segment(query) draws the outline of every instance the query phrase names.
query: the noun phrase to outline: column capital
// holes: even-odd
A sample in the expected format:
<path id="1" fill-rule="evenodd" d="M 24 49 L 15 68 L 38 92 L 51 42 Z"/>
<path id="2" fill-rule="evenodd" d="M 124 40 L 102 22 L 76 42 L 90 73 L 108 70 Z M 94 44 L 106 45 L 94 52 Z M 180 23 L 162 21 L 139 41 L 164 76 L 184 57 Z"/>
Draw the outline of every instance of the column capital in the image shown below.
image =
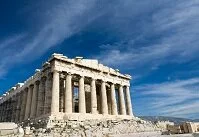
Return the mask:
<path id="1" fill-rule="evenodd" d="M 55 69 L 50 72 L 54 73 L 60 73 L 60 71 Z"/>
<path id="2" fill-rule="evenodd" d="M 102 83 L 104 82 L 105 83 L 108 81 L 104 79 L 100 79 Z"/>
<path id="3" fill-rule="evenodd" d="M 78 76 L 81 78 L 85 78 L 85 75 L 82 74 Z"/>
<path id="4" fill-rule="evenodd" d="M 41 84 L 40 83 L 40 80 L 36 80 L 34 84 L 37 85 Z"/>
<path id="5" fill-rule="evenodd" d="M 130 85 L 124 85 L 124 87 L 129 88 L 130 88 Z"/>
<path id="6" fill-rule="evenodd" d="M 108 83 L 110 83 L 110 85 L 115 85 L 118 84 L 112 81 Z"/>
<path id="7" fill-rule="evenodd" d="M 97 79 L 93 77 L 91 77 L 91 81 L 92 80 L 96 81 Z"/>
<path id="8" fill-rule="evenodd" d="M 33 88 L 34 86 L 34 84 L 30 84 L 29 87 L 29 88 Z"/>
<path id="9" fill-rule="evenodd" d="M 67 72 L 67 75 L 72 75 L 72 73 L 71 72 Z"/>

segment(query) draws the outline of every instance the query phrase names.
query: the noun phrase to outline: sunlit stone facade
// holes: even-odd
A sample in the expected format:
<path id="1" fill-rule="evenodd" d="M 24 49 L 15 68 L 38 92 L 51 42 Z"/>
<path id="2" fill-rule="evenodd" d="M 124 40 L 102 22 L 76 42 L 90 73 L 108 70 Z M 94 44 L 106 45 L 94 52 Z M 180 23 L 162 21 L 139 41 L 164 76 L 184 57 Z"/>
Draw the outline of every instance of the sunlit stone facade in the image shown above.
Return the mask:
<path id="1" fill-rule="evenodd" d="M 2 96 L 0 100 L 0 121 L 6 121 L 21 122 L 33 119 L 39 119 L 43 118 L 58 119 L 95 119 L 107 118 L 111 119 L 122 118 L 131 118 L 133 117 L 131 100 L 129 86 L 130 88 L 130 82 L 131 76 L 126 74 L 124 75 L 118 72 L 120 70 L 115 70 L 98 63 L 98 60 L 84 59 L 81 57 L 77 57 L 72 60 L 61 54 L 53 54 L 51 58 L 45 63 L 43 65 L 41 69 L 37 69 L 35 74 L 23 83 L 19 83 L 4 94 Z"/>

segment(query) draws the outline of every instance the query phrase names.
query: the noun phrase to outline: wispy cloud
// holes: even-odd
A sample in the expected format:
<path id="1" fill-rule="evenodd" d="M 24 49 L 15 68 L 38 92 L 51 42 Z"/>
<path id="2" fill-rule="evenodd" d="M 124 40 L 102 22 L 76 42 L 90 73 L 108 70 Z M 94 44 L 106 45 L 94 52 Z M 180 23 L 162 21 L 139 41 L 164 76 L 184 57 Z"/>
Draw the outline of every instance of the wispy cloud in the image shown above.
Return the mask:
<path id="1" fill-rule="evenodd" d="M 147 8 L 148 10 L 138 10 L 137 16 L 133 16 L 131 20 L 127 20 L 128 24 L 124 28 L 128 27 L 125 31 L 128 35 L 124 41 L 109 44 L 101 46 L 101 52 L 98 57 L 103 63 L 118 67 L 122 67 L 124 65 L 132 69 L 141 67 L 146 66 L 147 69 L 152 68 L 169 63 L 175 63 L 179 64 L 184 63 L 195 60 L 199 57 L 198 53 L 199 51 L 199 42 L 198 38 L 199 30 L 197 29 L 199 26 L 199 8 L 198 1 L 180 1 L 176 2 L 172 1 L 168 2 L 169 3 L 154 4 L 153 8 Z M 141 4 L 139 7 L 140 9 L 144 9 L 145 4 Z M 112 22 L 112 23 L 116 20 L 121 20 L 116 16 Z M 141 16 L 143 12 L 148 16 Z M 121 11 L 120 15 L 127 12 Z M 133 13 L 133 10 L 128 12 Z M 132 19 L 137 17 L 137 20 Z M 121 36 L 123 31 L 120 32 Z M 136 31 L 140 30 L 140 32 Z"/>
<path id="2" fill-rule="evenodd" d="M 142 85 L 134 87 L 134 91 L 136 98 L 148 97 L 148 101 L 142 104 L 141 108 L 151 111 L 159 115 L 165 115 L 169 116 L 184 117 L 198 116 L 199 112 L 198 108 L 199 106 L 199 78 L 191 78 L 193 79 L 179 80 L 157 84 L 150 84 Z M 139 106 L 134 106 L 137 107 Z"/>
<path id="3" fill-rule="evenodd" d="M 11 36 L 4 40 L 0 40 L 0 49 L 2 53 L 0 61 L 0 78 L 13 66 L 17 63 L 22 62 L 27 62 L 38 57 L 43 53 L 47 51 L 50 47 L 56 46 L 63 42 L 66 39 L 79 32 L 90 23 L 97 18 L 102 15 L 105 11 L 97 12 L 91 12 L 95 10 L 101 10 L 97 6 L 98 2 L 95 0 L 89 0 L 83 1 L 79 0 L 77 1 L 63 0 L 59 0 L 55 2 L 48 2 L 52 5 L 48 6 L 44 5 L 44 6 L 37 9 L 37 16 L 36 14 L 38 20 L 34 20 L 35 30 L 26 32 L 26 35 L 21 35 L 22 32 L 13 36 Z M 34 11 L 32 11 L 31 15 L 34 16 Z M 30 6 L 25 8 L 31 8 Z M 26 60 L 23 59 L 26 58 Z"/>

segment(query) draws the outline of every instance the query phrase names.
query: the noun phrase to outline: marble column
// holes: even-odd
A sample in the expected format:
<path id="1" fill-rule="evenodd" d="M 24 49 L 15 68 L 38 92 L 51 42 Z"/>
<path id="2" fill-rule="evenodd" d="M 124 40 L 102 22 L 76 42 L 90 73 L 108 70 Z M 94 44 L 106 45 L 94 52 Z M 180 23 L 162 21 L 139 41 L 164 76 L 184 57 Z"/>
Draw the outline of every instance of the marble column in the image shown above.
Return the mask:
<path id="1" fill-rule="evenodd" d="M 50 79 L 48 75 L 47 74 L 44 85 L 45 86 L 44 91 L 45 89 L 44 100 L 44 109 L 43 114 L 47 114 L 48 112 L 48 100 L 49 102 L 48 98 L 50 90 L 50 86 L 49 88 L 50 84 Z"/>
<path id="2" fill-rule="evenodd" d="M 15 121 L 16 109 L 16 105 L 17 107 L 16 102 L 17 104 L 16 97 L 16 93 L 12 98 L 12 120 L 10 121 L 14 122 Z"/>
<path id="3" fill-rule="evenodd" d="M 34 84 L 32 96 L 31 107 L 31 111 L 30 116 L 31 118 L 35 118 L 36 116 L 37 108 L 37 104 L 38 100 L 37 99 L 39 88 L 39 81 L 36 81 Z"/>
<path id="4" fill-rule="evenodd" d="M 91 113 L 93 114 L 97 114 L 97 102 L 96 89 L 96 80 L 92 78 L 91 85 Z"/>
<path id="5" fill-rule="evenodd" d="M 6 102 L 4 102 L 3 105 L 3 116 L 2 121 L 5 122 L 6 110 Z"/>
<path id="6" fill-rule="evenodd" d="M 20 102 L 21 98 L 20 100 L 21 97 L 18 92 L 17 94 L 17 98 L 16 109 L 15 122 L 15 123 L 19 121 L 20 111 Z"/>
<path id="7" fill-rule="evenodd" d="M 81 75 L 79 82 L 79 113 L 86 113 L 86 110 L 85 97 L 84 82 L 84 77 L 82 76 Z"/>
<path id="8" fill-rule="evenodd" d="M 129 87 L 130 86 L 126 86 L 126 93 L 127 107 L 127 114 L 131 116 L 133 115 L 132 108 L 131 99 Z"/>
<path id="9" fill-rule="evenodd" d="M 64 96 L 65 90 L 64 86 L 65 80 L 61 78 L 59 82 L 60 82 L 60 86 L 59 97 L 59 112 L 64 112 L 64 105 L 65 107 Z"/>
<path id="10" fill-rule="evenodd" d="M 2 107 L 2 103 L 0 106 L 0 121 L 2 121 L 2 112 L 3 108 Z"/>
<path id="11" fill-rule="evenodd" d="M 27 95 L 27 99 L 25 113 L 25 119 L 26 121 L 29 117 L 30 118 L 31 104 L 32 98 L 33 86 L 31 86 L 33 85 L 29 86 Z"/>
<path id="12" fill-rule="evenodd" d="M 8 102 L 8 114 L 7 112 L 8 116 L 8 120 L 10 123 L 11 119 L 11 99 L 9 99 Z"/>
<path id="13" fill-rule="evenodd" d="M 102 114 L 106 114 L 104 115 L 108 114 L 108 110 L 107 99 L 106 86 L 105 82 L 103 81 L 102 80 L 101 87 L 101 93 L 102 99 L 101 97 L 102 101 L 101 99 L 102 107 Z"/>
<path id="14" fill-rule="evenodd" d="M 58 113 L 59 111 L 59 72 L 58 71 L 54 71 L 53 74 L 52 90 L 52 94 L 51 107 L 51 113 L 53 114 L 54 113 Z"/>
<path id="15" fill-rule="evenodd" d="M 23 96 L 22 97 L 21 107 L 20 116 L 20 122 L 24 120 L 25 112 L 26 105 L 27 95 L 27 89 L 28 88 L 24 89 L 25 90 L 21 92 Z"/>
<path id="16" fill-rule="evenodd" d="M 111 104 L 112 108 L 111 106 L 112 110 L 112 114 L 114 115 L 118 115 L 117 108 L 116 98 L 115 91 L 115 84 L 112 83 L 111 86 Z"/>
<path id="17" fill-rule="evenodd" d="M 46 77 L 42 77 L 40 89 L 41 97 L 41 101 L 40 99 L 41 103 L 41 108 L 40 111 L 41 109 L 40 115 L 46 114 L 45 113 L 45 109 L 46 105 L 45 107 L 46 92 Z"/>
<path id="18" fill-rule="evenodd" d="M 2 104 L 0 104 L 0 120 L 1 122 L 2 112 Z"/>
<path id="19" fill-rule="evenodd" d="M 45 94 L 46 92 L 45 97 L 45 101 L 44 114 L 46 114 L 50 113 L 51 98 L 51 95 L 52 91 L 51 93 L 52 89 L 52 74 L 50 74 L 52 73 L 48 74 L 46 79 L 45 86 L 45 91 L 46 89 Z"/>
<path id="20" fill-rule="evenodd" d="M 71 79 L 72 81 L 72 76 L 69 72 L 66 76 L 65 89 L 65 112 L 68 113 L 72 113 L 72 86 Z"/>
<path id="21" fill-rule="evenodd" d="M 3 118 L 3 122 L 5 122 L 6 117 L 7 113 L 6 115 L 7 111 L 7 100 L 6 102 L 5 100 L 4 105 Z"/>
<path id="22" fill-rule="evenodd" d="M 72 112 L 75 112 L 75 107 L 74 94 L 75 86 L 74 85 L 74 81 L 72 81 Z"/>
<path id="23" fill-rule="evenodd" d="M 126 115 L 125 101 L 124 98 L 123 86 L 121 84 L 119 87 L 119 98 L 120 112 L 121 115 Z"/>
<path id="24" fill-rule="evenodd" d="M 44 99 L 43 101 L 43 92 L 42 94 L 43 90 L 42 92 L 43 88 L 43 81 L 42 80 L 44 79 L 40 78 L 38 91 L 37 100 L 37 104 L 36 117 L 38 117 L 42 115 L 43 103 Z"/>

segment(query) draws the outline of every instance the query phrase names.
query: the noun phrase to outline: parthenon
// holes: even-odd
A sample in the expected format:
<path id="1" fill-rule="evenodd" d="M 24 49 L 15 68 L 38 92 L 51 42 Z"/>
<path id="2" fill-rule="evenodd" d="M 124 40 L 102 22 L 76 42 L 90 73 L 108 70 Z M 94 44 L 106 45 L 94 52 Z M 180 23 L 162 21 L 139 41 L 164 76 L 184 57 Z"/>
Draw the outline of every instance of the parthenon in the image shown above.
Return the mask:
<path id="1" fill-rule="evenodd" d="M 19 83 L 17 84 L 0 97 L 0 121 L 5 122 L 14 122 L 18 123 L 33 119 L 49 118 L 54 119 L 79 119 L 108 118 L 112 119 L 119 118 L 132 118 L 133 116 L 131 99 L 130 94 L 130 84 L 131 76 L 127 74 L 121 74 L 119 70 L 110 68 L 99 63 L 98 60 L 90 59 L 85 59 L 81 57 L 77 57 L 73 59 L 70 59 L 62 54 L 54 53 L 48 60 L 48 61 L 43 64 L 41 69 L 37 69 L 34 75 L 29 78 L 23 83 Z"/>

